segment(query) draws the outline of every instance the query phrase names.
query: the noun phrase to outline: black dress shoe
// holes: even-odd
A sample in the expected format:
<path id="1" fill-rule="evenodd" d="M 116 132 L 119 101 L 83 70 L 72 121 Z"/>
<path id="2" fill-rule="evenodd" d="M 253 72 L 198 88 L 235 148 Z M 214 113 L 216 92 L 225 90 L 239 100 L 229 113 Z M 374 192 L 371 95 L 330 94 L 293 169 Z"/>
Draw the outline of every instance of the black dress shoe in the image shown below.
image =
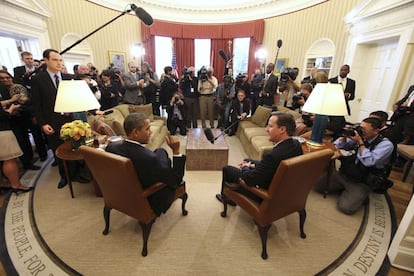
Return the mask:
<path id="1" fill-rule="evenodd" d="M 216 194 L 216 199 L 223 203 L 223 196 L 220 194 Z M 232 206 L 236 206 L 237 204 L 233 201 L 229 199 L 227 199 L 227 204 L 231 205 Z"/>
<path id="2" fill-rule="evenodd" d="M 91 180 L 83 176 L 80 175 L 75 177 L 74 176 L 73 181 L 81 183 L 89 183 Z"/>
<path id="3" fill-rule="evenodd" d="M 19 187 L 17 188 L 11 187 L 11 192 L 13 192 L 17 194 L 18 193 L 25 193 L 30 191 L 33 190 L 33 187 L 24 187 L 26 188 Z"/>
<path id="4" fill-rule="evenodd" d="M 40 170 L 41 167 L 33 164 L 32 164 L 28 166 L 24 166 L 24 169 L 29 170 Z"/>
<path id="5" fill-rule="evenodd" d="M 67 185 L 67 181 L 66 180 L 62 178 L 61 180 L 60 178 L 60 180 L 57 187 L 59 189 L 61 189 Z"/>

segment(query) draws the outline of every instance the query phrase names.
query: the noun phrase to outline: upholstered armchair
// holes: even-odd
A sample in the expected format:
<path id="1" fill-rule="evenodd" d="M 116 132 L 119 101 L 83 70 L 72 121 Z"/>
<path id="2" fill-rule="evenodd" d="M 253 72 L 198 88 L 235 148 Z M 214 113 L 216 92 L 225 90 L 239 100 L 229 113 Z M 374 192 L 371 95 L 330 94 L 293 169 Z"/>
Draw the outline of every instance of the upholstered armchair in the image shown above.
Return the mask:
<path id="1" fill-rule="evenodd" d="M 308 195 L 312 187 L 320 177 L 329 167 L 333 151 L 329 149 L 326 149 L 309 153 L 282 161 L 279 166 L 269 186 L 268 190 L 249 186 L 241 180 L 240 185 L 262 199 L 260 203 L 251 199 L 229 187 L 236 185 L 232 183 L 223 189 L 224 194 L 223 198 L 224 210 L 221 214 L 222 218 L 227 216 L 227 205 L 228 199 L 232 200 L 246 212 L 251 216 L 258 227 L 262 245 L 262 251 L 261 255 L 263 259 L 267 259 L 267 237 L 269 228 L 273 222 L 294 212 L 299 212 L 300 237 L 305 238 L 304 225 L 306 218 L 306 212 L 305 208 Z"/>
<path id="2" fill-rule="evenodd" d="M 148 251 L 147 248 L 148 239 L 151 231 L 151 228 L 157 217 L 150 206 L 147 198 L 157 191 L 165 187 L 165 183 L 157 183 L 146 189 L 143 189 L 130 159 L 125 157 L 103 151 L 85 146 L 81 146 L 80 150 L 93 177 L 102 191 L 104 202 L 104 207 L 103 211 L 105 223 L 104 235 L 109 234 L 110 212 L 113 209 L 117 210 L 138 220 L 142 230 L 143 240 L 142 256 L 146 256 Z M 177 188 L 174 199 L 182 198 L 182 215 L 186 217 L 187 213 L 185 205 L 188 196 L 185 187 L 185 182 Z"/>

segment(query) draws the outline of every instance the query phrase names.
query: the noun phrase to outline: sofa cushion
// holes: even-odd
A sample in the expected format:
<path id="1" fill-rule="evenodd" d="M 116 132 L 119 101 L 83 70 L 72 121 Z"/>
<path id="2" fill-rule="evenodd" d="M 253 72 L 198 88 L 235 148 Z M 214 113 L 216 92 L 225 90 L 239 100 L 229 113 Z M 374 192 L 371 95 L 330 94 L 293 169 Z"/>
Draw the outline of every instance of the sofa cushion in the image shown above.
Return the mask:
<path id="1" fill-rule="evenodd" d="M 261 106 L 258 106 L 251 118 L 251 122 L 255 123 L 256 125 L 261 127 L 265 127 L 270 116 L 272 111 L 272 109 Z"/>
<path id="2" fill-rule="evenodd" d="M 150 104 L 142 105 L 129 105 L 129 113 L 142 113 L 148 116 L 149 119 L 152 123 L 154 120 L 153 110 L 152 107 L 152 103 L 148 103 Z"/>
<path id="3" fill-rule="evenodd" d="M 279 111 L 291 114 L 294 118 L 295 120 L 301 117 L 301 114 L 300 113 L 283 106 L 279 106 L 278 104 L 277 109 L 277 111 Z"/>
<path id="4" fill-rule="evenodd" d="M 268 136 L 256 136 L 251 138 L 251 144 L 254 150 L 258 154 L 256 158 L 258 158 L 259 160 L 264 156 L 262 155 L 268 152 L 271 151 L 274 146 L 274 144 L 270 141 L 269 140 Z"/>
<path id="5" fill-rule="evenodd" d="M 124 117 L 125 118 L 129 115 L 130 111 L 129 110 L 130 105 L 128 104 L 121 104 L 114 107 L 114 108 L 120 111 L 121 113 Z"/>
<path id="6" fill-rule="evenodd" d="M 266 136 L 264 137 L 268 138 L 268 135 L 266 131 L 266 128 L 260 127 L 254 127 L 252 128 L 248 128 L 244 129 L 244 133 L 248 141 L 251 141 L 252 137 L 259 136 Z"/>
<path id="7" fill-rule="evenodd" d="M 116 133 L 109 125 L 102 121 L 96 120 L 94 120 L 92 124 L 92 129 L 102 135 L 114 136 L 118 135 Z"/>
<path id="8" fill-rule="evenodd" d="M 151 126 L 155 126 L 162 127 L 164 124 L 165 126 L 165 121 L 162 119 L 153 119 L 155 120 L 150 123 Z"/>

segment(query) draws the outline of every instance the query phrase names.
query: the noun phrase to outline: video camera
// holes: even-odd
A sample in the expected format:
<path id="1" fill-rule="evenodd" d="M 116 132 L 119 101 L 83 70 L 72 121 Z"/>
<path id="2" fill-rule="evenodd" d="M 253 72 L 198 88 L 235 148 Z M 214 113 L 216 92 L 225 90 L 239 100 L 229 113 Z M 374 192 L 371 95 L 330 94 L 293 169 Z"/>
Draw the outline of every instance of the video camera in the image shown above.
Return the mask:
<path id="1" fill-rule="evenodd" d="M 294 81 L 295 80 L 297 76 L 299 71 L 298 68 L 294 68 L 288 67 L 281 72 L 280 79 L 280 81 L 278 81 L 282 84 L 286 84 L 289 82 L 289 78 Z"/>
<path id="2" fill-rule="evenodd" d="M 352 125 L 346 125 L 341 131 L 341 136 L 347 137 L 351 136 L 355 136 L 355 130 L 361 137 L 363 136 L 362 129 L 360 126 L 360 124 L 354 124 Z"/>
<path id="3" fill-rule="evenodd" d="M 202 66 L 198 72 L 199 79 L 204 82 L 205 81 L 208 79 L 207 70 L 208 69 L 204 66 Z"/>

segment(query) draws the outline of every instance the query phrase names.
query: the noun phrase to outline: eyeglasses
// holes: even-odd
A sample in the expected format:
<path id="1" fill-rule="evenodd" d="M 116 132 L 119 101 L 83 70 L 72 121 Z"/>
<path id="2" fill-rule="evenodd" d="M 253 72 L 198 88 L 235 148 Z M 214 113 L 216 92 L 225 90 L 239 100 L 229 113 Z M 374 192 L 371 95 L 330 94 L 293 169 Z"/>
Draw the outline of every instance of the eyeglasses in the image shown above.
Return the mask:
<path id="1" fill-rule="evenodd" d="M 8 80 L 12 78 L 8 76 L 6 77 L 0 77 L 0 80 Z"/>

